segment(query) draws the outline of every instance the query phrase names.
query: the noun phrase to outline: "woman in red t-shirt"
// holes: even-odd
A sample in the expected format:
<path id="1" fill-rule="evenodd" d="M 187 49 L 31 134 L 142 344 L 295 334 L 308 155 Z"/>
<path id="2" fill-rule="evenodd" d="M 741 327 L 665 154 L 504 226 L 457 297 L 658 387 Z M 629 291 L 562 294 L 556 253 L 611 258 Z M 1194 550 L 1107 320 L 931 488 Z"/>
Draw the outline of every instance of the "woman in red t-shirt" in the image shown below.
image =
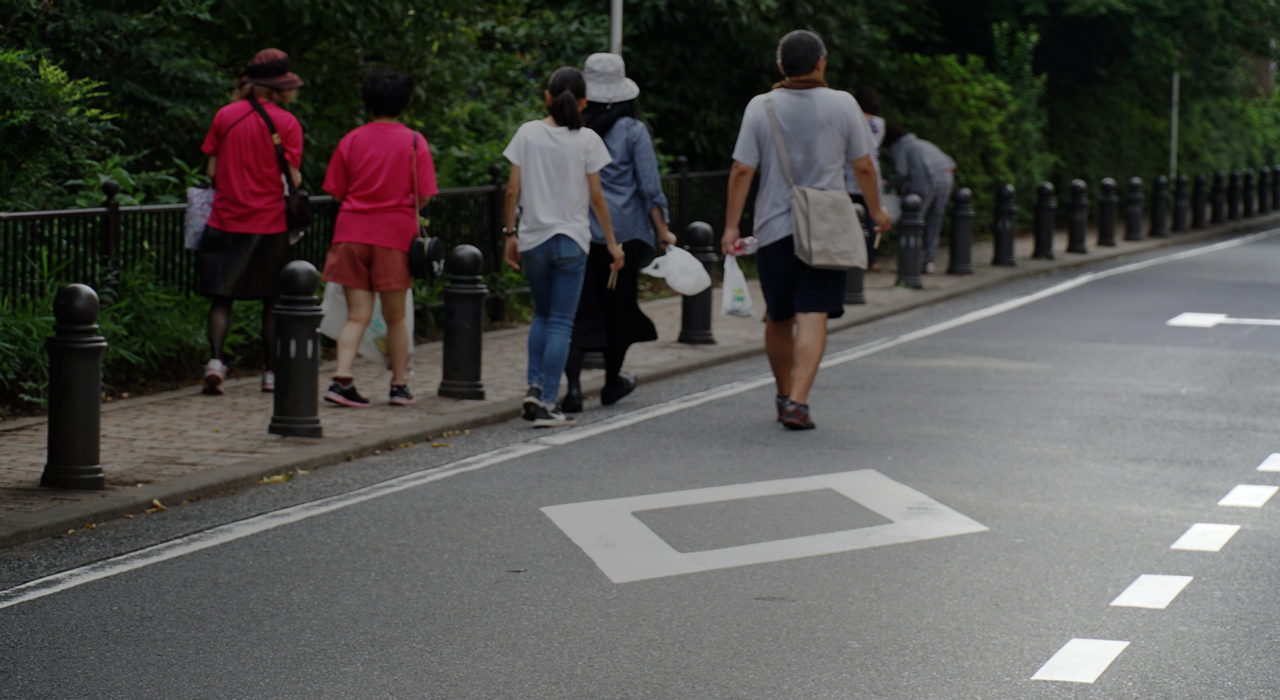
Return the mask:
<path id="1" fill-rule="evenodd" d="M 201 149 L 209 156 L 208 175 L 216 181 L 213 209 L 196 255 L 202 293 L 212 299 L 207 325 L 212 356 L 205 367 L 204 394 L 221 394 L 227 370 L 222 350 L 231 324 L 232 301 L 238 299 L 261 299 L 263 303 L 262 331 L 266 364 L 261 386 L 263 391 L 274 391 L 273 352 L 275 331 L 272 310 L 279 295 L 279 274 L 291 258 L 287 233 L 283 178 L 270 129 L 249 100 L 258 102 L 272 121 L 283 146 L 292 179 L 299 186 L 303 138 L 301 126 L 294 116 L 278 105 L 292 101 L 304 80 L 290 71 L 288 55 L 277 49 L 263 49 L 252 59 L 240 81 L 235 100 L 218 111 Z"/>
<path id="2" fill-rule="evenodd" d="M 362 86 L 362 97 L 371 121 L 347 134 L 337 146 L 328 167 L 323 188 L 341 202 L 335 225 L 333 241 L 324 265 L 323 280 L 343 285 L 349 315 L 337 338 L 337 369 L 324 399 L 343 406 L 366 407 L 371 403 L 356 391 L 352 376 L 357 347 L 372 317 L 376 293 L 380 298 L 383 318 L 387 327 L 387 348 L 392 370 L 390 404 L 411 406 L 415 401 L 407 385 L 407 365 L 411 339 L 406 326 L 407 294 L 413 281 L 408 268 L 408 250 L 418 231 L 418 214 L 438 190 L 429 146 L 423 136 L 396 121 L 412 95 L 413 83 L 411 77 L 384 69 L 367 75 Z"/>

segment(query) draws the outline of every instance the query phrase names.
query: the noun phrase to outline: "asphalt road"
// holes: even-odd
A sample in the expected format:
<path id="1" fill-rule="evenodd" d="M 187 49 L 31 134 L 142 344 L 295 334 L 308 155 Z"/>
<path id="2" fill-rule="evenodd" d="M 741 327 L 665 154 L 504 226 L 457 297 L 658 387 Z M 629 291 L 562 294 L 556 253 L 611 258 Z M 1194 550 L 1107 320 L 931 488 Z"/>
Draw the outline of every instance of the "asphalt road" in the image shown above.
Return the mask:
<path id="1" fill-rule="evenodd" d="M 447 439 L 450 447 L 416 447 L 64 538 L 0 554 L 0 698 L 213 698 L 670 699 L 1280 698 L 1280 605 L 1280 498 L 1257 507 L 1218 505 L 1237 485 L 1280 486 L 1280 474 L 1257 469 L 1280 445 L 1276 421 L 1279 327 L 1247 321 L 1279 318 L 1280 235 L 1188 255 L 1185 248 L 1017 283 L 834 335 L 812 401 L 817 431 L 790 434 L 777 426 L 763 357 L 647 386 L 612 408 L 590 407 L 578 429 L 538 434 L 518 421 Z M 1213 327 L 1171 327 L 1167 321 L 1187 312 L 1229 315 Z M 1190 529 L 1209 551 L 1171 549 Z"/>

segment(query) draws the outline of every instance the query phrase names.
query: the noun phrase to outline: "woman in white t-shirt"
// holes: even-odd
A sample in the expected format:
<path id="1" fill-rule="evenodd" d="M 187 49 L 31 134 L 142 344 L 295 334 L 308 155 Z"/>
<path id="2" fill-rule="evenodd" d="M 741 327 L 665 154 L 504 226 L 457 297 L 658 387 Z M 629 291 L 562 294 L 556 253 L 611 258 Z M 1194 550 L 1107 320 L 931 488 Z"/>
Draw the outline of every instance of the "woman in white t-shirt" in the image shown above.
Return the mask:
<path id="1" fill-rule="evenodd" d="M 505 200 L 505 259 L 513 269 L 520 270 L 522 261 L 534 303 L 535 316 L 528 337 L 528 388 L 523 406 L 523 417 L 539 428 L 573 424 L 573 419 L 565 416 L 558 404 L 560 378 L 565 368 L 591 240 L 589 209 L 594 212 L 602 228 L 614 271 L 623 268 L 624 254 L 614 236 L 608 208 L 600 183 L 599 172 L 612 159 L 597 133 L 585 128 L 581 112 L 586 103 L 586 82 L 580 70 L 564 66 L 553 73 L 544 95 L 550 116 L 523 124 L 503 152 L 512 165 Z M 515 227 L 519 208 L 519 229 Z"/>

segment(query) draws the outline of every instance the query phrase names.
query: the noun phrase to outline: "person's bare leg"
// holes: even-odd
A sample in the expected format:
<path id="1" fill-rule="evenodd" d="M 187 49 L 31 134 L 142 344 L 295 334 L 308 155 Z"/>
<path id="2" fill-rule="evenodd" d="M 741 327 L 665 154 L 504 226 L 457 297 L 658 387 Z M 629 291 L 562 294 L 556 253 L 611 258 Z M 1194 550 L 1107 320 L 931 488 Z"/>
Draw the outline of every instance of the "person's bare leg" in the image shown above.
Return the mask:
<path id="1" fill-rule="evenodd" d="M 337 347 L 338 355 L 335 376 L 345 378 L 353 377 L 354 363 L 360 341 L 372 317 L 374 302 L 374 292 L 350 287 L 343 287 L 348 307 L 348 317 L 337 337 Z"/>
<path id="2" fill-rule="evenodd" d="M 789 396 L 792 401 L 799 404 L 807 404 L 807 396 L 814 382 L 825 348 L 828 314 L 815 312 L 797 313 L 795 320 L 796 330 L 794 345 Z"/>
<path id="3" fill-rule="evenodd" d="M 793 378 L 792 373 L 793 367 L 795 318 L 777 322 L 766 319 L 765 337 L 766 353 L 775 378 L 778 396 L 788 396 L 791 391 Z"/>
<path id="4" fill-rule="evenodd" d="M 391 367 L 393 374 L 392 385 L 407 385 L 407 367 L 410 340 L 406 320 L 407 303 L 405 289 L 380 292 L 382 314 L 387 327 L 387 341 Z"/>

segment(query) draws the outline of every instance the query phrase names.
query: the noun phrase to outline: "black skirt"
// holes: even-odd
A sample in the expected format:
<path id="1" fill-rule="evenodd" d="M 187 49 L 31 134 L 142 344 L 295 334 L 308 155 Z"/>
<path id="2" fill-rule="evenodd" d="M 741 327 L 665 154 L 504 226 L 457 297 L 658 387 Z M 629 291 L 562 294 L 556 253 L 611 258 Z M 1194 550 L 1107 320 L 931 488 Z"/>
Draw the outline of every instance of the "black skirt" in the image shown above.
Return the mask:
<path id="1" fill-rule="evenodd" d="M 239 299 L 264 299 L 280 296 L 280 272 L 292 259 L 287 233 L 269 234 L 249 234 L 233 233 L 207 227 L 202 237 L 197 254 L 197 268 L 201 282 L 201 293 L 206 296 Z"/>
<path id="2" fill-rule="evenodd" d="M 614 290 L 608 290 L 609 266 L 612 260 L 605 245 L 592 243 L 590 247 L 580 300 L 575 320 L 572 341 L 573 347 L 584 350 L 601 350 L 608 347 L 624 349 L 633 343 L 657 340 L 658 336 L 652 321 L 638 307 L 638 273 L 653 250 L 645 242 L 634 240 L 623 244 L 625 264 L 619 272 Z"/>

